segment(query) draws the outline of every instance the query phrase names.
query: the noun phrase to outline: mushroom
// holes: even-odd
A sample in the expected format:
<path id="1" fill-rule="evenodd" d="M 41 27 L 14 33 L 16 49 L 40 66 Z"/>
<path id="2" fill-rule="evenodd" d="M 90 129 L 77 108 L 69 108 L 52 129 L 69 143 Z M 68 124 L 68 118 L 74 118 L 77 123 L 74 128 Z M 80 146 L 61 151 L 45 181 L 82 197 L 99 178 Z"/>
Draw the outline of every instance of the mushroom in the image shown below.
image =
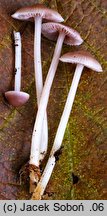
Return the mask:
<path id="1" fill-rule="evenodd" d="M 56 11 L 52 9 L 50 9 L 41 4 L 36 4 L 32 6 L 27 6 L 20 9 L 16 11 L 17 12 L 12 15 L 13 18 L 21 20 L 28 20 L 33 21 L 34 19 L 35 24 L 34 43 L 34 61 L 35 75 L 35 79 L 37 98 L 37 102 L 39 106 L 39 103 L 42 91 L 43 85 L 42 74 L 41 55 L 41 30 L 42 20 L 44 21 L 48 20 L 56 22 L 60 22 L 64 21 L 60 14 Z M 47 151 L 48 135 L 48 134 L 47 115 L 45 111 L 44 116 L 44 120 L 42 128 L 41 147 L 39 158 L 42 161 Z M 38 150 L 39 152 L 39 149 Z"/>
<path id="2" fill-rule="evenodd" d="M 21 37 L 19 32 L 15 32 L 14 30 L 15 49 L 15 76 L 14 91 L 9 91 L 5 93 L 5 96 L 9 103 L 10 104 L 14 106 L 14 107 L 18 107 L 23 105 L 27 102 L 29 98 L 29 94 L 28 94 L 25 92 L 20 91 L 21 87 Z"/>
<path id="3" fill-rule="evenodd" d="M 62 62 L 66 62 L 73 63 L 77 64 L 76 68 L 72 82 L 70 89 L 65 105 L 60 121 L 56 134 L 51 152 L 46 166 L 39 182 L 32 196 L 32 199 L 41 199 L 41 195 L 42 196 L 47 185 L 51 175 L 56 162 L 55 153 L 60 149 L 63 139 L 65 131 L 69 118 L 72 107 L 76 93 L 79 81 L 84 67 L 85 66 L 97 72 L 102 72 L 102 70 L 101 66 L 96 59 L 94 59 L 92 55 L 89 53 L 85 51 L 79 51 L 75 52 L 70 52 L 62 56 L 60 59 Z"/>
<path id="4" fill-rule="evenodd" d="M 63 42 L 70 45 L 80 45 L 83 41 L 80 36 L 78 32 L 71 28 L 61 24 L 57 23 L 47 23 L 42 25 L 42 31 L 43 35 L 50 39 L 56 40 L 57 39 L 57 41 L 51 64 L 48 72 L 44 86 L 42 93 L 41 98 L 39 105 L 39 108 L 37 113 L 36 120 L 34 126 L 32 138 L 31 147 L 31 151 L 30 160 L 29 164 L 32 165 L 32 164 L 36 166 L 35 167 L 39 169 L 39 147 L 41 139 L 42 126 L 44 117 L 44 114 L 47 108 L 48 101 L 51 88 L 52 84 L 55 74 L 58 64 Z M 32 170 L 33 174 L 33 179 L 34 183 L 37 182 L 37 181 L 34 175 L 34 170 Z M 59 37 L 58 35 L 59 32 Z"/>

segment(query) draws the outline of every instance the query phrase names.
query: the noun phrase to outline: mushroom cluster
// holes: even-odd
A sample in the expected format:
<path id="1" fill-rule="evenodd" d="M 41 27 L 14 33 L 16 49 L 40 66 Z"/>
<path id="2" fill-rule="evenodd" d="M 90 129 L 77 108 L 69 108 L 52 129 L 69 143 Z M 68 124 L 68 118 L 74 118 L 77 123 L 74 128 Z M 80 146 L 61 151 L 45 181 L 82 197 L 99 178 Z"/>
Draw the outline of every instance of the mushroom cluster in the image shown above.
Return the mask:
<path id="1" fill-rule="evenodd" d="M 30 21 L 34 20 L 35 25 L 34 42 L 34 63 L 35 79 L 36 93 L 38 108 L 36 115 L 32 136 L 30 157 L 29 164 L 30 191 L 32 194 L 32 199 L 36 200 L 41 199 L 44 192 L 51 176 L 54 167 L 56 162 L 56 153 L 61 147 L 61 146 L 66 128 L 72 108 L 76 93 L 79 82 L 84 66 L 85 66 L 95 71 L 100 72 L 102 71 L 101 65 L 98 62 L 89 52 L 85 51 L 69 52 L 61 56 L 61 52 L 63 43 L 72 46 L 82 45 L 83 40 L 78 32 L 72 28 L 60 23 L 64 21 L 61 15 L 56 11 L 48 8 L 44 5 L 40 4 L 34 4 L 36 5 L 24 7 L 15 12 L 12 16 L 13 18 L 21 20 L 26 20 Z M 47 111 L 47 107 L 51 89 L 52 84 L 56 73 L 59 61 L 77 64 L 76 69 L 74 75 L 61 118 L 59 124 L 54 141 L 46 166 L 42 174 L 41 175 L 40 168 L 40 163 L 44 158 L 46 154 L 48 146 L 48 128 Z M 20 91 L 21 79 L 21 51 L 20 34 L 15 32 L 14 31 L 15 41 L 16 54 L 15 61 L 16 74 L 15 77 L 15 90 L 13 91 L 6 92 L 5 95 L 10 104 L 14 106 L 21 106 L 28 100 L 29 96 L 28 94 Z M 56 41 L 56 44 L 51 64 L 50 65 L 44 85 L 43 84 L 42 68 L 41 59 L 41 33 L 47 38 L 51 40 Z"/>

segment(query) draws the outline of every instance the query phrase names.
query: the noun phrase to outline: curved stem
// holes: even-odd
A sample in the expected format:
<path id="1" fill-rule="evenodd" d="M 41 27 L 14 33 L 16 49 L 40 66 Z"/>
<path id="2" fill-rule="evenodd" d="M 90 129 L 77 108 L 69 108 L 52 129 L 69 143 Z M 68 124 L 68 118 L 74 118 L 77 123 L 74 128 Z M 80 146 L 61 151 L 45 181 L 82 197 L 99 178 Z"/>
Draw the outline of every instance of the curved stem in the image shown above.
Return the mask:
<path id="1" fill-rule="evenodd" d="M 48 102 L 50 91 L 55 74 L 58 64 L 61 51 L 63 42 L 65 36 L 64 33 L 61 33 L 58 38 L 54 53 L 53 57 L 49 70 L 48 74 L 46 78 L 46 79 L 42 93 L 40 102 L 39 107 L 37 114 L 36 119 L 34 126 L 32 138 L 31 149 L 30 164 L 36 164 L 34 165 L 39 166 L 39 147 L 41 139 L 42 127 L 44 116 L 44 114 L 46 110 Z"/>
<path id="2" fill-rule="evenodd" d="M 15 48 L 15 77 L 14 90 L 16 91 L 20 91 L 21 89 L 21 37 L 20 32 L 15 32 L 14 30 L 14 34 Z"/>
<path id="3" fill-rule="evenodd" d="M 84 66 L 79 64 L 78 64 L 76 68 L 76 70 L 73 79 L 71 87 L 68 95 L 64 109 L 61 117 L 59 125 L 57 131 L 54 141 L 54 142 L 49 158 L 47 164 L 39 182 L 32 196 L 32 199 L 37 199 L 35 198 L 41 199 L 42 194 L 43 196 L 44 190 L 45 190 L 52 173 L 53 169 L 55 165 L 55 152 L 60 149 L 64 135 L 67 124 L 70 114 L 74 100 L 76 93 L 78 85 L 82 72 Z"/>
<path id="4" fill-rule="evenodd" d="M 36 91 L 37 97 L 37 101 L 39 107 L 39 105 L 40 99 L 43 87 L 42 69 L 41 58 L 41 30 L 42 18 L 40 16 L 36 16 L 35 19 L 35 27 L 34 44 L 34 60 L 35 76 Z M 45 111 L 44 118 L 42 129 L 41 139 L 40 146 L 38 146 L 40 153 L 40 160 L 44 160 L 43 159 L 47 151 L 48 139 L 48 130 L 47 115 Z"/>

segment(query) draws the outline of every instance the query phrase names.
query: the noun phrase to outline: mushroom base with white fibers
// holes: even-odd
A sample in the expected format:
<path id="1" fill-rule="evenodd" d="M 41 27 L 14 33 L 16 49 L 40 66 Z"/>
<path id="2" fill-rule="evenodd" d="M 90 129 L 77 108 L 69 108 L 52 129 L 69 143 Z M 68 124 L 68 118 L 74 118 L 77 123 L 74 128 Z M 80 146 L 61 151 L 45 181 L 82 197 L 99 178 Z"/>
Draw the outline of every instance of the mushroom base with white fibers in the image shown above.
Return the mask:
<path id="1" fill-rule="evenodd" d="M 40 102 L 39 104 L 39 108 L 37 112 L 36 120 L 34 126 L 32 138 L 31 147 L 31 151 L 29 164 L 34 165 L 34 166 L 39 168 L 39 159 L 40 151 L 39 146 L 40 148 L 41 137 L 43 121 L 45 112 L 47 107 L 50 91 L 55 74 L 58 64 L 60 55 L 61 53 L 62 46 L 64 39 L 65 36 L 64 33 L 60 33 L 58 38 L 54 53 L 53 57 L 49 70 L 43 89 Z M 34 170 L 32 170 L 32 172 L 31 176 L 34 175 L 34 185 L 36 181 L 37 183 L 37 179 L 35 179 L 35 177 Z"/>
<path id="2" fill-rule="evenodd" d="M 31 164 L 29 164 L 28 171 L 29 169 L 29 173 L 30 183 L 29 191 L 31 194 L 34 190 L 37 183 L 39 182 L 41 175 L 39 167 L 37 167 Z"/>
<path id="3" fill-rule="evenodd" d="M 76 68 L 76 70 L 73 79 L 68 96 L 66 102 L 62 115 L 60 121 L 55 138 L 53 146 L 50 154 L 49 159 L 46 165 L 45 169 L 37 186 L 32 196 L 32 199 L 41 199 L 42 194 L 43 196 L 44 190 L 45 190 L 51 175 L 54 167 L 55 165 L 55 153 L 60 149 L 63 139 L 65 131 L 68 121 L 72 107 L 76 93 L 78 85 L 83 69 L 84 66 L 80 64 L 78 64 Z"/>
<path id="4" fill-rule="evenodd" d="M 54 169 L 55 163 L 55 158 L 54 156 L 50 156 L 50 158 L 48 160 L 47 164 L 40 180 L 35 190 L 34 191 L 31 199 L 34 200 L 41 200 L 43 194 L 46 188 L 47 184 L 49 180 L 53 169 Z"/>

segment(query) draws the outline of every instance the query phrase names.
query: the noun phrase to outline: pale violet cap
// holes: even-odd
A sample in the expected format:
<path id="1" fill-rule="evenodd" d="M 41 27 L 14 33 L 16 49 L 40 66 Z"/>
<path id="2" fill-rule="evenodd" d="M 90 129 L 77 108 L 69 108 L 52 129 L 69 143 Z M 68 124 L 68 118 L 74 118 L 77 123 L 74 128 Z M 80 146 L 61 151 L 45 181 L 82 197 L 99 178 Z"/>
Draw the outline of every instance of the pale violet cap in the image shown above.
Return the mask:
<path id="1" fill-rule="evenodd" d="M 63 62 L 73 63 L 77 64 L 81 64 L 93 70 L 98 72 L 102 72 L 102 68 L 99 62 L 87 51 L 77 51 L 73 52 L 69 52 L 60 57 L 60 60 Z"/>
<path id="2" fill-rule="evenodd" d="M 56 41 L 60 32 L 64 32 L 65 36 L 64 43 L 70 45 L 80 45 L 83 41 L 83 40 L 78 32 L 72 28 L 59 23 L 47 22 L 49 23 L 46 23 L 42 24 L 42 34 L 47 38 L 51 40 L 52 40 Z"/>
<path id="3" fill-rule="evenodd" d="M 15 12 L 12 16 L 13 18 L 21 20 L 30 20 L 28 19 L 32 20 L 32 18 L 35 18 L 37 16 L 41 16 L 43 19 L 56 22 L 63 22 L 64 20 L 60 14 L 56 11 L 52 9 L 46 7 L 45 5 L 41 4 L 36 4 L 32 6 L 29 6 L 23 7 Z"/>
<path id="4" fill-rule="evenodd" d="M 29 94 L 21 91 L 9 91 L 5 93 L 5 96 L 9 104 L 10 104 L 15 107 L 18 107 L 23 105 L 27 102 L 29 98 Z"/>

